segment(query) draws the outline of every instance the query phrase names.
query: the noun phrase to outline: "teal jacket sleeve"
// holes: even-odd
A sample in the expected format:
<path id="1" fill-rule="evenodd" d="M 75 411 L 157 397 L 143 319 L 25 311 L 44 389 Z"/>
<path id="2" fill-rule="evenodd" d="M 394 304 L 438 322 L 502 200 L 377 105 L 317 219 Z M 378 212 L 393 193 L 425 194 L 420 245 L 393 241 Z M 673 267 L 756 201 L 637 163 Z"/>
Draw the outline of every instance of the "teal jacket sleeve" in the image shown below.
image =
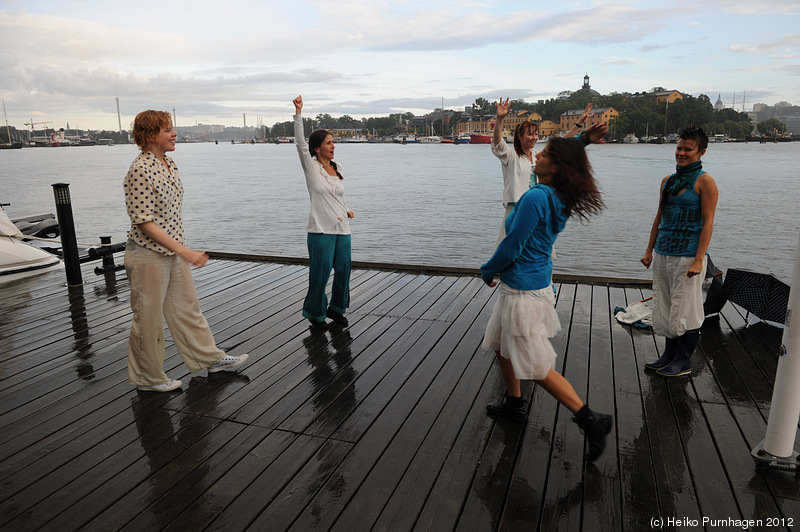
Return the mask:
<path id="1" fill-rule="evenodd" d="M 490 284 L 495 276 L 514 263 L 521 255 L 527 243 L 532 236 L 540 221 L 545 216 L 545 207 L 547 200 L 547 194 L 542 190 L 535 187 L 526 192 L 520 199 L 510 217 L 510 227 L 507 223 L 507 235 L 498 246 L 492 257 L 481 268 L 481 276 L 485 283 Z"/>

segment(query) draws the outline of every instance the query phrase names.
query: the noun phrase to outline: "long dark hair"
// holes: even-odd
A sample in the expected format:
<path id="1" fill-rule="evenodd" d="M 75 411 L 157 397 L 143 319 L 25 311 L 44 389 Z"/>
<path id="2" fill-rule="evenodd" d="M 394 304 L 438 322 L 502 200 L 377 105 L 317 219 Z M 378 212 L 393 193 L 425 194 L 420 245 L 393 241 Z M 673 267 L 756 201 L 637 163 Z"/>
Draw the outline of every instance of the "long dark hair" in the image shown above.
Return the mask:
<path id="1" fill-rule="evenodd" d="M 549 184 L 556 189 L 565 205 L 568 215 L 588 219 L 589 215 L 597 214 L 605 207 L 584 148 L 580 141 L 559 137 L 553 137 L 549 140 L 546 148 L 551 159 L 559 167 L 559 171 L 552 177 Z"/>
<path id="2" fill-rule="evenodd" d="M 328 135 L 332 135 L 326 130 L 320 129 L 312 132 L 309 137 L 308 143 L 311 156 L 316 158 L 317 156 L 316 150 L 321 146 Z M 340 180 L 343 180 L 343 177 L 339 171 L 336 163 L 331 159 L 331 164 Z"/>
<path id="3" fill-rule="evenodd" d="M 521 136 L 529 129 L 537 133 L 539 128 L 537 123 L 526 120 L 517 125 L 514 132 L 513 140 L 515 152 L 519 155 L 525 155 L 521 145 Z"/>

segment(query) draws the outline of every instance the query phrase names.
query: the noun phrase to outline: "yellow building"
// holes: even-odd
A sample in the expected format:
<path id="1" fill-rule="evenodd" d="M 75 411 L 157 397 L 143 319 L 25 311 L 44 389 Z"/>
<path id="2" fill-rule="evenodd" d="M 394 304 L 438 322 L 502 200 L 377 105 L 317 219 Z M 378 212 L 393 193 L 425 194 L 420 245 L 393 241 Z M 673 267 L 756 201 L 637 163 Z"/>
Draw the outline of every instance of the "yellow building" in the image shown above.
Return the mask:
<path id="1" fill-rule="evenodd" d="M 516 113 L 512 112 L 505 118 L 503 123 L 504 127 L 503 135 L 507 137 L 513 137 L 513 133 L 517 126 L 521 123 L 528 121 L 538 124 L 542 119 L 542 115 L 531 111 L 523 110 Z"/>
<path id="2" fill-rule="evenodd" d="M 539 124 L 539 131 L 538 133 L 540 137 L 550 136 L 555 135 L 559 135 L 561 130 L 560 124 L 549 120 L 541 120 Z"/>
<path id="3" fill-rule="evenodd" d="M 654 98 L 656 102 L 661 103 L 667 101 L 671 103 L 684 97 L 678 90 L 670 90 L 672 91 L 649 92 L 635 93 L 627 96 L 628 99 L 637 98 Z"/>
<path id="4" fill-rule="evenodd" d="M 581 129 L 587 129 L 593 125 L 603 123 L 609 123 L 619 116 L 619 112 L 612 107 L 603 107 L 601 108 L 593 108 L 584 125 Z M 577 109 L 575 110 L 570 110 L 562 114 L 560 118 L 560 122 L 559 126 L 562 131 L 567 131 L 578 122 L 583 113 L 584 109 Z"/>
<path id="5" fill-rule="evenodd" d="M 538 123 L 543 119 L 539 113 L 523 110 L 516 112 L 512 110 L 505 118 L 503 122 L 504 129 L 503 135 L 507 137 L 513 136 L 513 132 L 520 123 L 527 121 Z M 457 124 L 457 130 L 459 135 L 472 133 L 488 135 L 492 135 L 494 130 L 495 116 L 488 119 L 468 121 L 462 121 Z"/>

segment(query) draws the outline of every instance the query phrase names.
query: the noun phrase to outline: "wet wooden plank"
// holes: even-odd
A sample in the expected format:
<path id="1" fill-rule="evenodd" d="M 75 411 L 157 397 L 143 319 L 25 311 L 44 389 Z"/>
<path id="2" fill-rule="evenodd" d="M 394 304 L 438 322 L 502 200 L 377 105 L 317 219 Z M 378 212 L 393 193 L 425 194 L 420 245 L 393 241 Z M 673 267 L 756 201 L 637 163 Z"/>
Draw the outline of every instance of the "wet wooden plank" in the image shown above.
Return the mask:
<path id="1" fill-rule="evenodd" d="M 481 326 L 476 326 L 470 338 L 471 350 L 464 344 L 450 355 L 462 369 L 468 358 L 478 359 L 477 367 L 470 364 L 466 368 L 477 368 L 477 373 L 467 372 L 444 379 L 445 373 L 440 372 L 436 379 L 423 394 L 414 410 L 341 515 L 333 529 L 350 530 L 372 526 L 390 500 L 408 500 L 399 494 L 424 489 L 419 483 L 420 478 L 409 471 L 410 464 L 419 468 L 417 475 L 428 470 L 431 453 L 436 453 L 455 439 L 463 418 L 453 418 L 451 413 L 443 414 L 453 395 L 457 396 L 455 404 L 459 406 L 462 416 L 471 402 L 460 402 L 459 385 L 469 390 L 485 379 L 486 370 L 491 362 L 477 346 L 482 339 Z M 400 379 L 385 379 L 379 389 L 386 394 L 385 387 L 393 387 L 398 389 L 393 400 L 408 396 L 402 391 L 416 374 L 429 371 L 427 361 L 420 358 L 429 352 L 450 326 L 443 322 L 436 322 L 426 331 L 421 339 L 410 348 L 410 354 L 419 353 L 410 357 L 404 356 L 391 373 L 397 373 Z M 404 506 L 413 516 L 419 511 L 419 507 L 414 509 Z M 436 478 L 432 475 L 426 475 L 429 486 Z M 402 379 L 403 388 L 392 384 Z M 457 382 L 455 391 L 449 382 Z M 391 523 L 384 521 L 387 528 Z"/>
<path id="2" fill-rule="evenodd" d="M 492 395 L 497 396 L 499 379 L 496 372 L 493 377 L 486 375 L 486 369 L 481 374 L 481 368 L 493 367 L 491 354 L 478 355 L 470 359 L 468 369 L 471 378 L 458 380 L 458 386 L 450 396 L 450 400 L 458 401 L 457 392 L 472 384 L 478 386 L 476 379 L 484 378 L 479 384 L 480 391 L 472 403 L 468 415 L 457 436 L 438 472 L 433 484 L 423 502 L 420 512 L 402 516 L 409 524 L 408 530 L 414 529 L 435 530 L 454 530 L 462 517 L 462 505 L 471 492 L 478 465 L 482 461 L 488 434 L 494 422 L 485 414 L 485 406 Z M 434 349 L 430 356 L 445 357 L 448 353 L 469 352 L 482 342 L 483 335 L 494 301 L 492 292 L 484 288 L 477 291 L 475 296 Z M 438 392 L 449 390 L 458 374 L 459 357 L 451 357 L 436 380 L 440 383 L 437 387 Z M 387 516 L 398 511 L 391 503 L 384 510 Z M 378 522 L 385 531 L 392 523 L 379 518 Z M 469 327 L 466 334 L 460 335 L 461 327 Z M 477 280 L 479 289 L 484 287 L 482 281 Z M 418 491 L 417 498 L 423 493 Z"/>
<path id="3" fill-rule="evenodd" d="M 588 389 L 583 400 L 595 411 L 615 416 L 612 429 L 607 438 L 605 451 L 594 463 L 585 465 L 585 472 L 583 485 L 584 495 L 582 514 L 583 523 L 603 523 L 615 530 L 622 530 L 621 487 L 620 472 L 618 466 L 618 431 L 619 415 L 616 411 L 614 360 L 614 354 L 611 340 L 612 312 L 608 287 L 593 286 L 591 292 L 591 313 L 590 352 L 588 359 Z"/>
<path id="4" fill-rule="evenodd" d="M 750 454 L 751 450 L 742 435 L 737 414 L 745 416 L 756 422 L 755 429 L 760 425 L 750 415 L 755 410 L 751 408 L 743 408 L 733 405 L 730 409 L 726 405 L 706 404 L 702 407 L 707 413 L 707 419 L 717 447 L 729 478 L 732 493 L 735 498 L 739 510 L 738 515 L 745 519 L 763 520 L 780 515 L 775 501 L 771 496 L 768 485 L 762 475 L 757 472 L 755 464 Z M 766 430 L 765 422 L 762 429 Z"/>
<path id="5" fill-rule="evenodd" d="M 529 425 L 521 427 L 487 418 L 484 405 L 502 397 L 503 384 L 491 354 L 479 347 L 496 293 L 475 277 L 354 269 L 350 326 L 312 335 L 300 314 L 307 283 L 304 265 L 213 261 L 194 273 L 201 304 L 219 344 L 234 353 L 251 352 L 251 361 L 239 374 L 189 375 L 168 336 L 166 372 L 185 383 L 182 391 L 164 395 L 139 394 L 127 382 L 128 284 L 121 272 L 110 285 L 84 265 L 84 290 L 66 290 L 62 271 L 0 289 L 0 389 L 0 527 L 11 529 L 103 530 L 107 529 L 310 530 L 540 530 L 583 528 L 602 521 L 614 529 L 638 530 L 649 526 L 651 517 L 686 516 L 762 518 L 793 516 L 800 506 L 794 474 L 757 469 L 748 452 L 764 438 L 776 362 L 774 329 L 757 323 L 746 328 L 739 309 L 727 305 L 718 324 L 705 324 L 692 378 L 669 380 L 642 371 L 642 362 L 656 358 L 664 343 L 651 332 L 617 324 L 610 311 L 649 296 L 647 288 L 561 283 L 557 307 L 564 328 L 552 341 L 559 355 L 558 365 L 594 410 L 614 412 L 615 422 L 606 453 L 593 465 L 583 464 L 584 440 L 568 413 L 540 388 L 525 382 L 524 394 L 531 398 Z"/>
<path id="6" fill-rule="evenodd" d="M 671 379 L 668 383 L 679 434 L 683 444 L 687 465 L 687 471 L 692 477 L 698 505 L 697 513 L 685 514 L 694 518 L 723 518 L 738 514 L 738 510 L 734 499 L 731 494 L 728 478 L 715 446 L 714 440 L 708 429 L 707 421 L 701 400 L 695 393 L 693 383 L 686 379 Z"/>
<path id="7" fill-rule="evenodd" d="M 571 421 L 572 415 L 564 406 L 558 406 L 550 461 L 548 465 L 548 477 L 539 527 L 546 530 L 565 529 L 579 529 L 581 525 L 581 507 L 583 474 L 584 438 L 576 424 Z M 557 307 L 559 314 L 565 314 L 561 319 L 562 326 L 569 331 L 563 356 L 558 352 L 563 361 L 562 373 L 571 383 L 580 396 L 584 397 L 587 386 L 587 375 L 590 321 L 590 287 L 585 285 L 561 286 Z M 555 400 L 544 392 L 543 400 L 555 404 Z"/>
<path id="8" fill-rule="evenodd" d="M 455 354 L 449 347 L 454 340 L 458 346 L 464 339 L 464 326 L 469 326 L 472 322 L 466 312 L 463 322 L 457 318 L 444 337 L 450 339 L 444 343 L 440 342 L 416 369 L 388 404 L 379 399 L 376 404 L 384 404 L 383 409 L 361 409 L 359 416 L 354 413 L 332 437 L 348 440 L 352 435 L 364 433 L 334 476 L 348 477 L 352 481 L 345 486 L 335 483 L 327 483 L 293 524 L 291 529 L 304 530 L 315 528 L 326 529 L 332 525 L 369 472 L 364 465 L 373 463 L 383 455 L 393 436 L 399 431 L 417 403 L 417 398 L 423 395 L 434 378 L 439 382 L 447 383 L 445 389 L 449 392 L 458 375 L 463 371 L 463 359 Z M 473 334 L 469 340 L 472 345 L 460 346 L 459 351 L 474 352 L 482 336 Z M 369 421 L 358 419 L 365 414 L 368 418 L 377 415 L 365 433 L 364 428 Z M 473 306 L 472 312 L 480 311 Z"/>
<path id="9" fill-rule="evenodd" d="M 641 530 L 650 526 L 650 520 L 658 515 L 656 501 L 658 500 L 656 478 L 650 451 L 650 443 L 645 415 L 640 379 L 647 378 L 635 355 L 632 335 L 639 334 L 630 326 L 621 324 L 613 318 L 611 326 L 611 339 L 614 371 L 616 439 L 619 459 L 618 464 L 622 530 Z M 609 307 L 612 311 L 617 307 L 627 307 L 629 298 L 635 299 L 641 295 L 637 293 L 626 295 L 627 290 L 611 287 L 609 291 Z"/>

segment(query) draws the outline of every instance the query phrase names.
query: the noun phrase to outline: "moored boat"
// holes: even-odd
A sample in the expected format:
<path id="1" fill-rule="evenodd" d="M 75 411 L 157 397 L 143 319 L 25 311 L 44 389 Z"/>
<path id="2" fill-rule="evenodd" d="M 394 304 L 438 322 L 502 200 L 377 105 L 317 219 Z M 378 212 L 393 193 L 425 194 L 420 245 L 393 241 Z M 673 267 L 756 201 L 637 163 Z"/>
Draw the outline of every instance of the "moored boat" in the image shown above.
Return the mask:
<path id="1" fill-rule="evenodd" d="M 0 283 L 43 273 L 62 267 L 61 259 L 45 251 L 30 245 L 22 241 L 23 235 L 20 231 L 10 220 L 4 211 L 0 208 Z"/>
<path id="2" fill-rule="evenodd" d="M 8 142 L 6 143 L 0 144 L 0 149 L 22 149 L 23 143 L 19 141 L 12 141 L 11 138 L 10 126 L 9 128 L 4 101 L 2 103 L 4 114 L 6 127 L 7 137 Z"/>
<path id="3" fill-rule="evenodd" d="M 470 142 L 474 144 L 490 144 L 492 140 L 492 136 L 483 134 L 470 134 Z"/>
<path id="4" fill-rule="evenodd" d="M 407 135 L 398 135 L 393 138 L 393 142 L 403 144 L 415 143 L 419 143 L 418 137 L 414 134 L 409 134 Z"/>

